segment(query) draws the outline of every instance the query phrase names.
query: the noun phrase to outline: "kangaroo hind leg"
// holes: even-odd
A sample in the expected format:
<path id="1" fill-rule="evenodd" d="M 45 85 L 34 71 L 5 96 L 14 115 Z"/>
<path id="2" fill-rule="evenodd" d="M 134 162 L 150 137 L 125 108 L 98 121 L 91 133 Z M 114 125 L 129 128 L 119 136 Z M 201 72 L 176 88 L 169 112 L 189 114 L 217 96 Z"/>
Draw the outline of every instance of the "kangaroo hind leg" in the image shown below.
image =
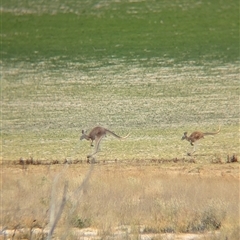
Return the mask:
<path id="1" fill-rule="evenodd" d="M 99 138 L 95 139 L 95 149 L 93 153 L 87 156 L 88 159 L 91 158 L 93 159 L 93 162 L 95 162 L 95 160 L 93 156 L 97 153 L 99 152 L 99 148 L 101 140 L 102 140 L 103 136 L 102 136 Z"/>
<path id="2" fill-rule="evenodd" d="M 189 157 L 190 156 L 195 152 L 196 152 L 197 144 L 197 142 L 196 142 L 191 145 L 193 145 L 193 149 L 191 153 L 188 153 Z"/>

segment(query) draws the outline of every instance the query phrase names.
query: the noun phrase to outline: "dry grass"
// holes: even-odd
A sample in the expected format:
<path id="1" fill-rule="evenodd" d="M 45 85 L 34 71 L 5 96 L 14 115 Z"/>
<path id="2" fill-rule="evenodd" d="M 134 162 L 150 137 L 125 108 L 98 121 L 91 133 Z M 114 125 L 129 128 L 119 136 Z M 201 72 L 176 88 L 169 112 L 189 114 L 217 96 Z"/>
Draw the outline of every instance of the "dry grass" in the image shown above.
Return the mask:
<path id="1" fill-rule="evenodd" d="M 86 187 L 79 194 L 79 205 L 71 212 L 76 202 L 76 198 L 73 194 L 83 180 L 90 167 L 86 164 L 70 165 L 57 184 L 57 193 L 56 204 L 58 204 L 63 192 L 63 186 L 65 182 L 69 183 L 67 202 L 56 232 L 57 236 L 61 236 L 67 230 L 79 228 L 91 227 L 99 229 L 98 236 L 113 236 L 117 227 L 126 228 L 131 227 L 131 234 L 137 234 L 181 233 L 194 232 L 198 233 L 212 231 L 217 231 L 221 239 L 232 236 L 228 239 L 238 239 L 239 218 L 239 179 L 237 174 L 239 170 L 238 164 L 228 165 L 212 165 L 212 168 L 198 166 L 201 170 L 194 173 L 195 164 L 170 165 L 145 165 L 141 164 L 129 165 L 116 163 L 95 165 L 92 175 Z M 18 166 L 9 166 L 3 165 L 2 204 L 2 227 L 10 229 L 27 227 L 28 228 L 42 228 L 47 230 L 49 225 L 49 212 L 51 189 L 54 177 L 62 170 L 62 165 L 46 166 L 29 166 L 26 170 Z"/>

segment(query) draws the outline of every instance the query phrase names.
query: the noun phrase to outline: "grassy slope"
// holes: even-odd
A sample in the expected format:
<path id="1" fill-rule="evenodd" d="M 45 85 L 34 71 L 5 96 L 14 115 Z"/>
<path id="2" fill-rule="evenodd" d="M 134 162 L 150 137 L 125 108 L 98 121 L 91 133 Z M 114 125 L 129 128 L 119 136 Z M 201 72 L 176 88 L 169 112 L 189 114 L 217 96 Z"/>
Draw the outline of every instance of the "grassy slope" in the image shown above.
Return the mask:
<path id="1" fill-rule="evenodd" d="M 101 157 L 125 159 L 152 157 L 173 157 L 185 155 L 187 142 L 178 142 L 184 130 L 192 131 L 198 129 L 215 130 L 219 123 L 223 125 L 223 137 L 217 147 L 221 157 L 225 159 L 226 155 L 238 152 L 237 146 L 239 113 L 238 108 L 238 66 L 236 62 L 239 56 L 238 29 L 239 24 L 238 13 L 238 2 L 234 0 L 226 2 L 220 1 L 203 1 L 197 5 L 186 1 L 180 4 L 176 1 L 148 2 L 103 2 L 101 7 L 93 1 L 69 2 L 60 1 L 53 6 L 47 1 L 41 1 L 41 7 L 36 2 L 12 1 L 3 1 L 2 22 L 2 46 L 3 80 L 1 84 L 3 105 L 3 150 L 5 159 L 16 159 L 20 157 L 49 158 L 63 158 L 67 156 L 75 158 L 84 158 L 89 151 L 88 143 L 77 144 L 81 128 L 102 124 L 123 135 L 130 130 L 131 136 L 127 143 L 106 140 Z M 211 156 L 216 154 L 216 149 L 211 150 L 211 138 L 203 143 L 208 149 L 200 148 Z"/>
<path id="2" fill-rule="evenodd" d="M 158 57 L 163 58 L 173 58 L 177 61 L 184 61 L 194 60 L 201 63 L 202 60 L 209 60 L 234 61 L 238 59 L 239 53 L 238 31 L 239 27 L 238 8 L 238 1 L 232 0 L 226 3 L 222 1 L 203 1 L 199 4 L 186 2 L 182 4 L 172 1 L 171 5 L 168 1 L 156 2 L 137 2 L 131 3 L 123 1 L 116 3 L 110 1 L 108 7 L 97 8 L 92 6 L 77 5 L 80 14 L 62 13 L 58 9 L 56 14 L 49 14 L 40 9 L 38 14 L 24 14 L 16 15 L 2 11 L 2 29 L 3 35 L 2 42 L 3 56 L 4 61 L 11 58 L 35 60 L 58 56 L 64 57 L 70 60 L 93 57 L 98 60 L 104 57 L 109 57 L 137 59 Z M 45 3 L 47 8 L 49 3 Z"/>

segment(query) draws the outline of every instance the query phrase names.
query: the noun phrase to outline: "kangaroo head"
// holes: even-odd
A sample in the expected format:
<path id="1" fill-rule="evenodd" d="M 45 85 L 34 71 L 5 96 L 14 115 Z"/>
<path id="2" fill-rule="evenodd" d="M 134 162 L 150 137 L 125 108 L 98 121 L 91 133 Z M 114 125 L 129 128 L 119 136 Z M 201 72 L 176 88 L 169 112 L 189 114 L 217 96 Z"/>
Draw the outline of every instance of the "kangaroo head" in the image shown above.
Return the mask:
<path id="1" fill-rule="evenodd" d="M 82 134 L 80 138 L 80 140 L 87 139 L 88 139 L 88 138 L 84 130 L 82 130 Z"/>
<path id="2" fill-rule="evenodd" d="M 184 134 L 181 139 L 183 139 L 181 140 L 187 139 L 187 132 L 184 132 Z"/>

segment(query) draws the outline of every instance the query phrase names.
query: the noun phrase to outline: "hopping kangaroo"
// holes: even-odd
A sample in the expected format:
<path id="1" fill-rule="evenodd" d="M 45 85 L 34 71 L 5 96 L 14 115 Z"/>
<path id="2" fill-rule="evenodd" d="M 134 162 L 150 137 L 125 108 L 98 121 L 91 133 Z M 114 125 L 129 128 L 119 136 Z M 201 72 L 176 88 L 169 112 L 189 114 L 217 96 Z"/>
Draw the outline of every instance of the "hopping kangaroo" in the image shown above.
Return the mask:
<path id="1" fill-rule="evenodd" d="M 218 131 L 214 132 L 205 132 L 205 133 L 198 131 L 193 132 L 190 136 L 187 136 L 187 132 L 184 132 L 184 134 L 182 138 L 182 140 L 187 139 L 185 140 L 189 141 L 192 146 L 194 146 L 193 149 L 192 153 L 188 153 L 188 155 L 190 155 L 196 151 L 195 147 L 197 143 L 196 142 L 201 139 L 205 137 L 203 136 L 210 135 L 214 135 L 219 133 L 220 131 L 220 125 Z"/>
<path id="2" fill-rule="evenodd" d="M 91 146 L 93 146 L 93 142 L 95 139 L 95 149 L 94 153 L 91 154 L 86 157 L 89 158 L 96 154 L 99 150 L 99 146 L 102 139 L 106 134 L 110 134 L 119 139 L 124 139 L 128 137 L 130 135 L 128 134 L 127 136 L 123 137 L 118 136 L 118 135 L 111 131 L 105 128 L 97 126 L 92 129 L 89 134 L 86 134 L 84 130 L 82 130 L 82 134 L 80 138 L 80 140 L 86 139 L 87 140 L 91 141 Z"/>

